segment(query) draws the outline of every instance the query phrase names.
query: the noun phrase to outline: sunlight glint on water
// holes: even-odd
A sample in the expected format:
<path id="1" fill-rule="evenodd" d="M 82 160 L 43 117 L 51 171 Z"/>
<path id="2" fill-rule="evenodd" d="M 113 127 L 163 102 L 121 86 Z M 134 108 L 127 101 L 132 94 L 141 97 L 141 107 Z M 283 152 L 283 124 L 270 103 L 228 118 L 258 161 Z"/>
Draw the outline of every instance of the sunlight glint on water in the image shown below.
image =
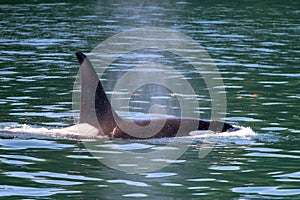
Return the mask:
<path id="1" fill-rule="evenodd" d="M 147 199 L 193 199 L 197 198 L 228 199 L 299 199 L 299 132 L 299 42 L 299 3 L 295 1 L 284 4 L 272 1 L 257 2 L 253 4 L 229 2 L 163 2 L 133 1 L 112 2 L 96 1 L 86 2 L 80 1 L 44 3 L 32 1 L 13 3 L 0 3 L 0 67 L 0 127 L 1 131 L 0 148 L 1 171 L 0 176 L 0 196 L 4 198 L 38 198 L 61 199 L 69 198 L 104 199 L 128 199 L 132 198 Z M 81 142 L 67 138 L 54 138 L 50 135 L 41 136 L 40 133 L 52 131 L 74 124 L 72 105 L 72 88 L 79 66 L 73 53 L 78 50 L 88 53 L 99 43 L 111 36 L 126 30 L 146 26 L 154 26 L 174 29 L 188 35 L 206 48 L 220 70 L 225 86 L 227 98 L 227 122 L 244 127 L 246 132 L 230 134 L 219 134 L 216 145 L 208 155 L 199 160 L 198 153 L 204 138 L 203 132 L 194 133 L 188 138 L 192 143 L 184 155 L 177 160 L 156 159 L 152 162 L 168 162 L 169 166 L 155 172 L 140 174 L 128 174 L 107 167 L 100 162 L 107 154 L 125 149 L 133 152 L 157 150 L 163 150 L 170 139 L 139 141 L 120 141 L 100 140 L 103 156 L 93 157 Z M 209 101 L 202 82 L 191 75 L 191 81 L 197 85 L 199 96 L 199 107 L 196 111 L 204 118 L 209 118 Z M 133 115 L 119 111 L 123 117 L 145 117 L 144 113 L 147 100 L 134 99 L 132 106 Z M 106 87 L 110 88 L 117 78 L 115 73 L 119 67 L 133 67 L 124 59 L 111 66 L 112 76 L 103 81 Z M 161 100 L 172 99 L 166 95 L 159 94 L 152 99 Z M 24 136 L 18 138 L 11 130 L 24 131 Z M 192 74 L 187 68 L 179 69 L 186 74 Z M 124 162 L 123 167 L 137 167 Z M 171 111 L 177 112 L 177 107 L 174 103 Z M 160 59 L 156 54 L 148 57 Z"/>

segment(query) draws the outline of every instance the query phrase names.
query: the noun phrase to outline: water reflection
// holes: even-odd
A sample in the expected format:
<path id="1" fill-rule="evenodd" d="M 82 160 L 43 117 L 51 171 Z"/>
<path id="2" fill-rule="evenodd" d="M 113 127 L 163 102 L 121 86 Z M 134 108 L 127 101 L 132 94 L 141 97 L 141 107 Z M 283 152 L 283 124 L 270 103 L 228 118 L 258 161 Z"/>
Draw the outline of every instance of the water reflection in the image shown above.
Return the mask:
<path id="1" fill-rule="evenodd" d="M 80 193 L 80 191 L 70 191 L 62 189 L 52 188 L 44 188 L 28 187 L 14 186 L 4 185 L 0 185 L 0 192 L 1 192 L 0 196 L 4 197 L 15 196 L 34 197 L 44 197 L 53 195 L 58 194 L 73 194 Z"/>
<path id="2" fill-rule="evenodd" d="M 135 198 L 162 199 L 211 198 L 215 199 L 262 198 L 298 199 L 300 194 L 298 185 L 299 179 L 299 116 L 299 41 L 299 3 L 295 1 L 284 4 L 272 1 L 257 2 L 254 4 L 237 2 L 161 1 L 106 1 L 88 2 L 74 1 L 66 3 L 43 3 L 32 1 L 13 3 L 0 3 L 0 65 L 0 91 L 1 129 L 27 124 L 50 128 L 67 126 L 73 124 L 71 104 L 71 97 L 74 80 L 78 69 L 78 64 L 72 53 L 77 50 L 89 52 L 99 43 L 117 33 L 134 28 L 148 26 L 155 26 L 175 29 L 193 38 L 208 50 L 221 72 L 227 93 L 227 121 L 239 125 L 251 127 L 259 133 L 255 138 L 226 136 L 221 137 L 213 151 L 202 159 L 198 158 L 198 148 L 203 139 L 196 139 L 180 159 L 173 161 L 164 158 L 151 160 L 170 164 L 166 168 L 150 173 L 137 174 L 125 173 L 108 168 L 98 161 L 105 157 L 122 150 L 135 152 L 157 150 L 163 152 L 173 149 L 164 147 L 168 140 L 125 143 L 104 143 L 98 156 L 94 156 L 80 143 L 73 141 L 55 140 L 49 138 L 37 139 L 27 136 L 22 139 L 14 139 L 12 135 L 1 135 L 0 146 L 1 177 L 0 196 L 5 197 L 65 199 L 66 195 L 71 198 L 110 199 Z M 135 98 L 131 106 L 135 113 L 143 111 L 149 100 Z M 200 105 L 198 111 L 203 116 L 211 111 L 207 110 L 207 92 L 199 95 Z M 117 66 L 132 68 L 131 62 L 121 61 L 110 68 L 113 75 Z M 135 164 L 128 162 L 121 162 L 120 167 L 135 168 Z M 159 94 L 155 100 L 171 100 L 170 96 Z M 187 66 L 183 65 L 183 72 L 190 74 Z M 173 104 L 174 110 L 175 115 L 177 105 Z"/>

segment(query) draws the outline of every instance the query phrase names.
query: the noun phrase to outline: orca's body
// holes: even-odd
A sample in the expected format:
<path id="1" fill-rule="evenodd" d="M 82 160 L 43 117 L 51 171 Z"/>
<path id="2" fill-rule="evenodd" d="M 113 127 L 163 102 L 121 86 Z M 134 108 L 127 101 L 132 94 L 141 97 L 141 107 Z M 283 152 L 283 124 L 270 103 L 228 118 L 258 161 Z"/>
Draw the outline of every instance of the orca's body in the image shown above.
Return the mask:
<path id="1" fill-rule="evenodd" d="M 109 101 L 94 69 L 87 57 L 82 52 L 75 52 L 80 65 L 81 89 L 81 100 L 79 124 L 75 125 L 80 131 L 91 132 L 95 133 L 99 135 L 104 135 L 110 138 L 135 139 L 145 139 L 154 138 L 171 137 L 188 135 L 191 131 L 202 130 L 210 130 L 216 132 L 220 132 L 233 131 L 238 129 L 229 124 L 219 121 L 213 121 L 191 118 L 178 118 L 174 117 L 161 119 L 143 120 L 125 121 L 118 116 L 113 109 Z M 86 124 L 90 128 L 86 129 Z"/>

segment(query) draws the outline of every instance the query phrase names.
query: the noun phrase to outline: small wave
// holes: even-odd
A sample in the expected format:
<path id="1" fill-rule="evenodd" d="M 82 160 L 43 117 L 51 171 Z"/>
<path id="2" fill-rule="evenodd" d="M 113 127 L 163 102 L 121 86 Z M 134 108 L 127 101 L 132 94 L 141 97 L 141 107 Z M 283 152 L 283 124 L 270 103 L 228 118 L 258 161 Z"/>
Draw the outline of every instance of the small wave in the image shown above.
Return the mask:
<path id="1" fill-rule="evenodd" d="M 71 126 L 72 127 L 62 128 L 56 128 L 36 127 L 25 124 L 21 124 L 23 125 L 18 125 L 4 126 L 0 131 L 2 135 L 26 137 L 51 137 L 61 139 L 95 139 L 104 138 L 96 134 L 93 127 L 87 124 L 83 124 Z"/>
<path id="2" fill-rule="evenodd" d="M 234 131 L 232 131 L 216 133 L 212 131 L 208 130 L 204 131 L 193 131 L 189 134 L 191 138 L 192 137 L 197 138 L 214 137 L 220 137 L 224 138 L 233 137 L 237 137 L 241 138 L 246 137 L 258 135 L 249 127 L 235 126 L 234 127 L 238 129 Z"/>
<path id="3" fill-rule="evenodd" d="M 99 133 L 95 128 L 90 125 L 83 123 L 85 124 L 78 124 L 70 127 L 64 128 L 59 128 L 61 129 L 56 128 L 36 127 L 29 125 L 25 124 L 19 125 L 12 125 L 4 126 L 0 131 L 1 132 L 7 135 L 14 136 L 26 136 L 45 137 L 50 137 L 62 139 L 100 139 L 107 138 L 97 134 Z M 184 139 L 184 138 L 188 139 L 207 138 L 207 137 L 214 138 L 246 138 L 250 136 L 258 135 L 249 127 L 234 126 L 238 129 L 236 131 L 216 133 L 212 131 L 208 130 L 202 131 L 193 131 L 189 133 L 189 136 L 180 137 L 178 138 Z M 157 140 L 162 138 L 156 138 Z"/>

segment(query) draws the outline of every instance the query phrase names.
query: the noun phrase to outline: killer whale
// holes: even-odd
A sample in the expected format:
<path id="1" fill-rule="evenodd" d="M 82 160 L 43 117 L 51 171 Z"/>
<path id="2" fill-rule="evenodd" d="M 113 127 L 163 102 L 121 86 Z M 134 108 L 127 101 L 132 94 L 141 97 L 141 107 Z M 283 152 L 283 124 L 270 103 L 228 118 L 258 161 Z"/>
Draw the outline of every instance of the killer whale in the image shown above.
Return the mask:
<path id="1" fill-rule="evenodd" d="M 191 131 L 202 130 L 209 130 L 215 132 L 219 132 L 234 131 L 238 129 L 227 123 L 220 121 L 216 121 L 193 118 L 183 118 L 175 117 L 160 119 L 138 120 L 130 121 L 121 119 L 114 110 L 108 98 L 92 64 L 87 57 L 81 52 L 77 51 L 75 54 L 80 65 L 80 79 L 81 83 L 80 106 L 80 111 L 79 122 L 75 126 L 78 131 L 87 133 L 88 134 L 94 134 L 106 136 L 112 139 L 120 138 L 123 139 L 145 139 L 169 137 L 184 136 L 188 135 Z"/>

